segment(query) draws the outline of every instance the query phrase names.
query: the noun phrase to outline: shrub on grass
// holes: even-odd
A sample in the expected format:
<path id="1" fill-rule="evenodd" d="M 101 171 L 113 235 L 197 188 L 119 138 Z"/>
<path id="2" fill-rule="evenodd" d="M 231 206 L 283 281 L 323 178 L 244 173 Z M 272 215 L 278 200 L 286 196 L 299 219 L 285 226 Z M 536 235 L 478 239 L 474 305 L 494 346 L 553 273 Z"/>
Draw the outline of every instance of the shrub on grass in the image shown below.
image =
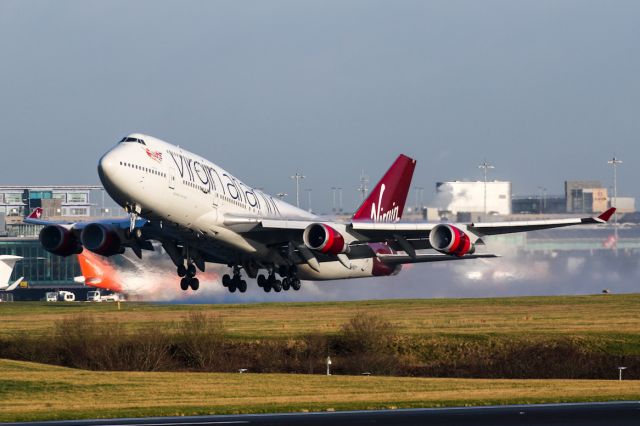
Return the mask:
<path id="1" fill-rule="evenodd" d="M 360 374 L 366 372 L 374 374 L 394 374 L 400 369 L 398 353 L 394 343 L 397 337 L 397 331 L 394 325 L 375 315 L 364 313 L 358 313 L 343 325 L 336 339 L 334 350 L 337 362 L 334 368 L 337 371 L 352 374 Z"/>
<path id="2" fill-rule="evenodd" d="M 186 367 L 200 371 L 215 371 L 224 370 L 225 357 L 223 355 L 226 331 L 222 318 L 205 314 L 201 312 L 192 312 L 183 320 L 178 325 L 175 340 L 176 349 L 175 354 L 179 362 Z"/>

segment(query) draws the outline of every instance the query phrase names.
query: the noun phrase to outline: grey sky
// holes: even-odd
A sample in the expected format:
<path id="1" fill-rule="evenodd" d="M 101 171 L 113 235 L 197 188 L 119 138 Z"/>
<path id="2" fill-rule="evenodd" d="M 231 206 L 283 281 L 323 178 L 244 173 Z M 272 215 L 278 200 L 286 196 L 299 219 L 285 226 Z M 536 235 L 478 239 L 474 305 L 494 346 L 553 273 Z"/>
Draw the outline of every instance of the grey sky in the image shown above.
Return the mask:
<path id="1" fill-rule="evenodd" d="M 299 168 L 307 177 L 303 186 L 313 188 L 313 206 L 330 206 L 330 186 L 345 187 L 345 207 L 353 207 L 361 168 L 376 180 L 401 151 L 419 160 L 413 184 L 426 187 L 425 198 L 430 198 L 437 180 L 481 178 L 477 166 L 485 157 L 497 167 L 489 177 L 512 180 L 515 194 L 536 193 L 539 185 L 558 195 L 565 179 L 598 179 L 610 186 L 612 173 L 605 161 L 615 153 L 625 161 L 619 171 L 619 194 L 639 197 L 640 159 L 640 2 L 636 1 L 354 1 L 212 1 L 38 2 L 0 1 L 0 183 L 97 183 L 96 160 L 127 132 L 141 131 L 181 145 L 219 164 L 249 183 L 269 191 L 295 193 L 289 176 Z"/>

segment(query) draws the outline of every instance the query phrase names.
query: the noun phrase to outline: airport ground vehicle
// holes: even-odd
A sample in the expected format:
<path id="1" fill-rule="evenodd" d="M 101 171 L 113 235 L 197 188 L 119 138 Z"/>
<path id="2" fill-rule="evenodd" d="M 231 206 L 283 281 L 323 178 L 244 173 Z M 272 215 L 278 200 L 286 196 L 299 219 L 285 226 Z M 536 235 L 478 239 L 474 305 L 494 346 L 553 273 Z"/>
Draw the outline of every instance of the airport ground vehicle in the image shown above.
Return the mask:
<path id="1" fill-rule="evenodd" d="M 97 302 L 101 302 L 101 296 L 100 291 L 88 291 L 87 294 L 86 300 L 88 301 Z"/>
<path id="2" fill-rule="evenodd" d="M 74 293 L 69 291 L 61 290 L 62 291 L 51 292 L 47 292 L 45 296 L 45 301 L 50 302 L 64 301 L 65 302 L 72 302 L 76 300 Z"/>
<path id="3" fill-rule="evenodd" d="M 100 302 L 116 302 L 121 300 L 120 296 L 116 293 L 102 294 L 101 290 L 91 291 L 87 292 L 87 301 Z"/>

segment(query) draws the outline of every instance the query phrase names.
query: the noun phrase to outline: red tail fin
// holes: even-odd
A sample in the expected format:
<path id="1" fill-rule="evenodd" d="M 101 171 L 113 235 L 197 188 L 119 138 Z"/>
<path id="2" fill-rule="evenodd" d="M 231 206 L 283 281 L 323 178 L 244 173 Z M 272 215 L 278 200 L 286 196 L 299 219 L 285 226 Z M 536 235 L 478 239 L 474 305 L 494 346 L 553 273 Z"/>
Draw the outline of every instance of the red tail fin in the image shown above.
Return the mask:
<path id="1" fill-rule="evenodd" d="M 353 217 L 353 220 L 371 220 L 377 222 L 394 222 L 401 218 L 415 167 L 416 161 L 406 156 L 401 154 L 377 184 L 368 197 L 357 210 Z"/>
<path id="2" fill-rule="evenodd" d="M 85 283 L 91 286 L 118 292 L 123 290 L 120 282 L 119 282 L 116 269 L 106 259 L 94 254 L 87 250 L 85 250 L 80 254 L 78 256 L 78 260 L 82 274 L 85 278 Z"/>
<path id="3" fill-rule="evenodd" d="M 43 209 L 39 207 L 36 207 L 32 212 L 28 217 L 28 218 L 33 219 L 40 219 L 43 213 Z"/>

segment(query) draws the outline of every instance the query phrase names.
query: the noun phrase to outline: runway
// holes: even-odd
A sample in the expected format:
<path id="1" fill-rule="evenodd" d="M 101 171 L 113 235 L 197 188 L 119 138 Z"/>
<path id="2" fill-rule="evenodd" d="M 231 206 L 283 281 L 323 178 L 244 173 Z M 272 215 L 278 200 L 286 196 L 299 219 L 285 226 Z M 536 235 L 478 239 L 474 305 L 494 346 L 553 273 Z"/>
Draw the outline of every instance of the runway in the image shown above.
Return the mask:
<path id="1" fill-rule="evenodd" d="M 18 423 L 0 423 L 3 426 L 16 425 L 27 426 L 38 425 L 61 426 L 132 426 L 136 425 L 155 426 L 258 425 L 319 425 L 323 424 L 340 425 L 436 425 L 511 426 L 515 425 L 538 426 L 569 425 L 593 426 L 598 425 L 640 425 L 640 400 L 628 402 L 531 405 L 419 409 L 410 409 L 375 411 L 270 414 L 258 415 L 236 415 L 146 418 L 126 419 L 64 421 Z"/>

